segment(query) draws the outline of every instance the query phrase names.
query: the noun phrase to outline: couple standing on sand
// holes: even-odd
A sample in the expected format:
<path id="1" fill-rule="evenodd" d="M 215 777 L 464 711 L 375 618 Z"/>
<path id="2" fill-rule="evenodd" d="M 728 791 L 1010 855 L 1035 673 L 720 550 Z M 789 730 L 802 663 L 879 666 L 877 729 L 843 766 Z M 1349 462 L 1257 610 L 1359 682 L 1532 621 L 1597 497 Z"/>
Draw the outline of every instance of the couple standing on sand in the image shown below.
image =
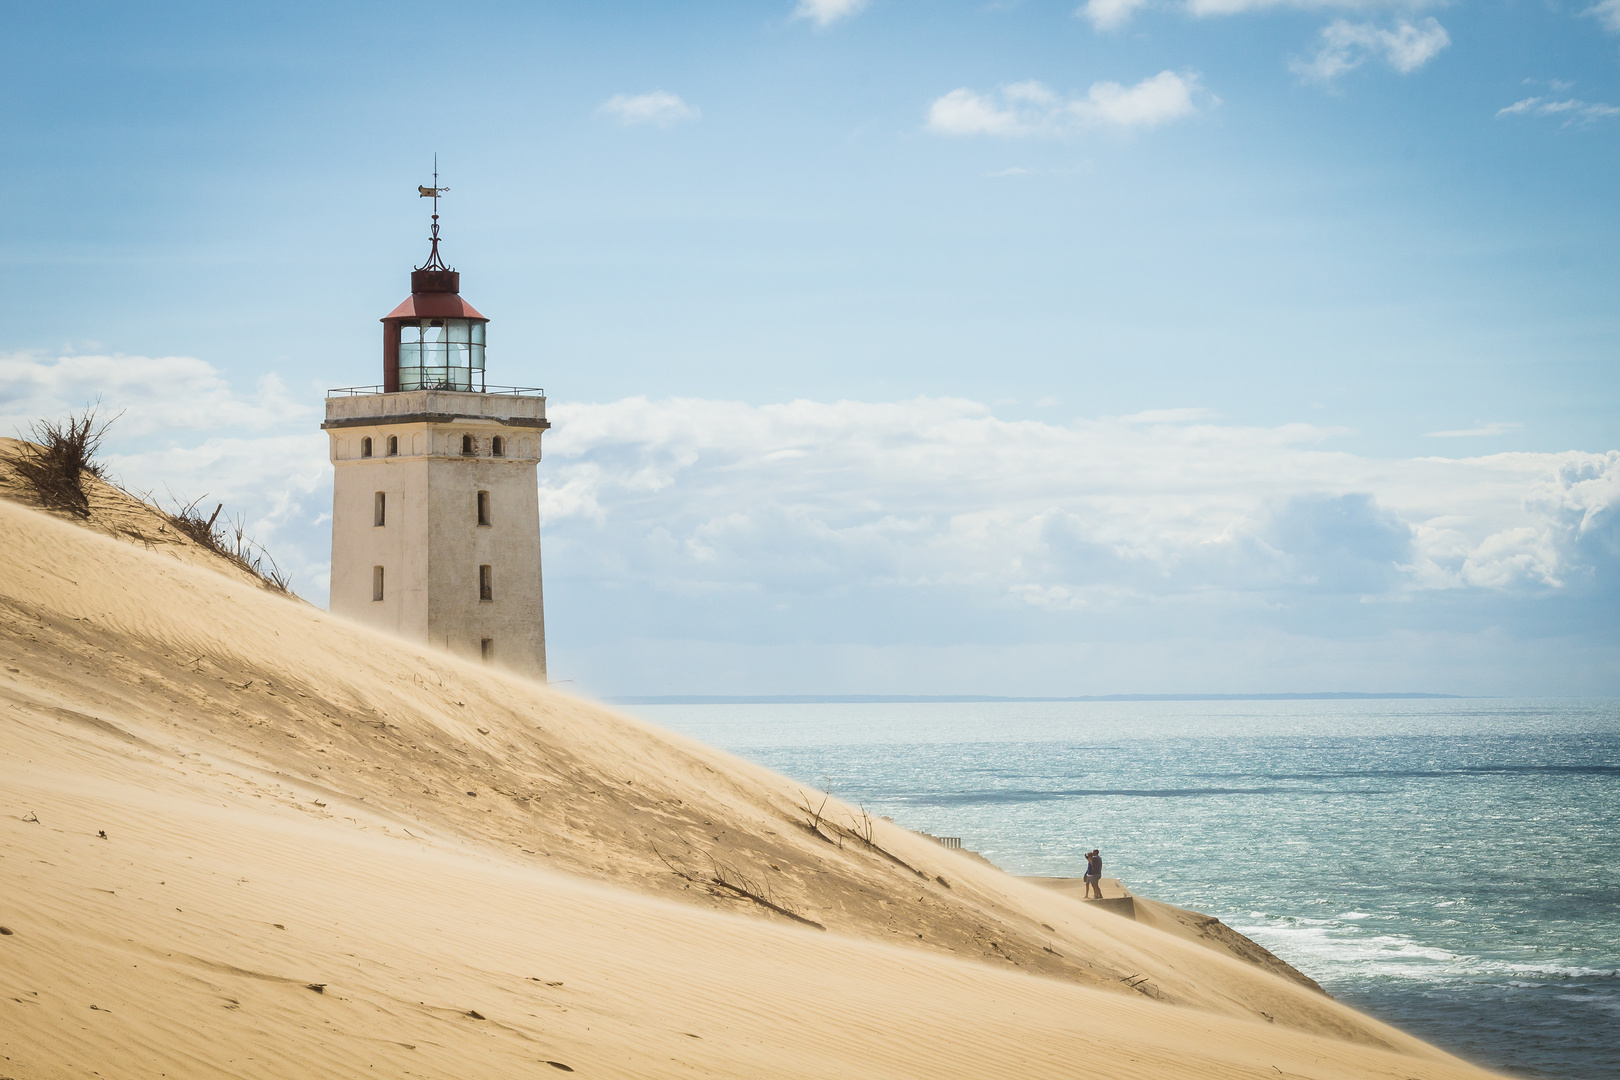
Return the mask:
<path id="1" fill-rule="evenodd" d="M 1100 887 L 1100 880 L 1102 872 L 1102 860 L 1099 849 L 1094 849 L 1086 855 L 1088 865 L 1083 880 L 1085 887 L 1085 898 L 1103 898 Z"/>

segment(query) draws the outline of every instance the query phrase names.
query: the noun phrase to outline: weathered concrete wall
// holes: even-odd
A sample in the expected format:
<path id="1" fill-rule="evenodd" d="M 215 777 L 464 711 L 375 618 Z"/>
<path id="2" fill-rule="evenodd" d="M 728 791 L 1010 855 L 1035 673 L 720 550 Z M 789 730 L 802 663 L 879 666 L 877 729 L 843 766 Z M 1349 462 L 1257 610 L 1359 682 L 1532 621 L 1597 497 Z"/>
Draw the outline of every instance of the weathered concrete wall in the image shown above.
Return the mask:
<path id="1" fill-rule="evenodd" d="M 535 463 L 485 458 L 434 457 L 428 461 L 428 593 L 433 598 L 428 610 L 428 640 L 461 655 L 478 658 L 483 638 L 493 640 L 495 663 L 536 675 L 544 669 L 544 645 L 540 537 Z M 479 566 L 492 566 L 492 600 L 480 600 Z M 490 525 L 477 525 L 477 491 L 489 492 Z"/>
<path id="2" fill-rule="evenodd" d="M 335 471 L 331 611 L 377 628 L 478 660 L 485 638 L 492 642 L 491 662 L 543 680 L 546 671 L 537 481 L 544 421 L 544 398 L 430 391 L 328 398 L 327 427 Z M 479 566 L 492 566 L 493 599 L 480 600 Z M 477 492 L 489 492 L 489 525 L 478 525 Z M 372 599 L 375 566 L 384 566 L 384 599 Z M 375 524 L 376 493 L 386 493 L 385 524 Z M 474 455 L 462 455 L 463 435 L 474 439 Z M 504 457 L 492 456 L 494 438 L 504 440 Z M 362 439 L 372 439 L 372 457 L 362 457 Z M 387 454 L 388 437 L 398 438 L 399 453 Z"/>

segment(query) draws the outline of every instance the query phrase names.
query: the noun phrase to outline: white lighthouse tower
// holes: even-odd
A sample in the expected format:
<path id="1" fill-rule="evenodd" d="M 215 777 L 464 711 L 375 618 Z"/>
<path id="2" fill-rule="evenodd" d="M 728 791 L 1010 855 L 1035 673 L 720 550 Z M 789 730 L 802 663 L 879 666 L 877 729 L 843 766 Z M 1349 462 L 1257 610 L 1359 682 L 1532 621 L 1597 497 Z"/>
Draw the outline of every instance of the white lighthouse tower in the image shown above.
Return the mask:
<path id="1" fill-rule="evenodd" d="M 411 273 L 411 296 L 383 318 L 383 384 L 329 391 L 325 423 L 335 472 L 330 605 L 332 612 L 392 633 L 544 680 L 546 665 L 537 482 L 542 433 L 547 429 L 544 390 L 485 384 L 486 318 L 459 296 L 459 273 L 443 264 L 439 251 L 438 198 L 445 190 L 435 184 L 418 190 L 434 200 L 430 257 Z"/>

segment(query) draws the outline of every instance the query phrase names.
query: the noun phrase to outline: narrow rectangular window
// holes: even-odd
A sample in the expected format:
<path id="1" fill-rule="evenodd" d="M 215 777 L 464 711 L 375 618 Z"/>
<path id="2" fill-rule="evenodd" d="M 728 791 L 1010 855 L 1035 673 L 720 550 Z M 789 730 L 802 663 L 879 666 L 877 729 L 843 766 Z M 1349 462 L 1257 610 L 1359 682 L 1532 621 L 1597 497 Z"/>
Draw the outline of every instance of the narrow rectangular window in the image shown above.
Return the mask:
<path id="1" fill-rule="evenodd" d="M 488 563 L 479 566 L 479 601 L 492 601 L 493 597 L 492 580 L 492 567 Z"/>
<path id="2" fill-rule="evenodd" d="M 374 526 L 379 527 L 386 526 L 386 493 L 378 491 L 374 496 Z"/>
<path id="3" fill-rule="evenodd" d="M 490 496 L 488 491 L 477 491 L 477 524 L 482 527 L 491 525 L 490 504 Z"/>
<path id="4" fill-rule="evenodd" d="M 373 567 L 373 601 L 378 602 L 384 600 L 384 567 L 380 565 Z"/>
<path id="5" fill-rule="evenodd" d="M 494 643 L 492 638 L 483 638 L 481 641 L 481 657 L 483 661 L 487 662 L 493 659 L 494 653 Z"/>

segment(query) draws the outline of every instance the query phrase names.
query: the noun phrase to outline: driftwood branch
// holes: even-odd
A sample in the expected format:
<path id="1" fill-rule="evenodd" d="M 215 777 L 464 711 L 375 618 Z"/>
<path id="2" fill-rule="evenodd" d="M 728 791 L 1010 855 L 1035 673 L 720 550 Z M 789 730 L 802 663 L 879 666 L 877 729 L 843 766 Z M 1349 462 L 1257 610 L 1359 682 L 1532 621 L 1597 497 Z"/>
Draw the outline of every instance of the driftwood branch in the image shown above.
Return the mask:
<path id="1" fill-rule="evenodd" d="M 812 799 L 806 795 L 802 789 L 799 790 L 798 807 L 805 817 L 799 823 L 814 835 L 828 842 L 841 847 L 841 842 L 823 832 L 821 827 L 824 821 L 823 814 L 828 801 L 830 802 L 831 784 L 829 780 L 823 791 L 823 797 L 819 804 L 812 808 Z M 831 826 L 831 821 L 825 823 Z"/>
<path id="2" fill-rule="evenodd" d="M 927 880 L 929 875 L 906 862 L 877 843 L 875 839 L 875 821 L 862 805 L 860 809 L 861 819 L 852 822 L 852 827 L 842 826 L 830 820 L 825 823 L 831 828 L 861 842 L 869 851 L 914 874 L 918 877 Z"/>
<path id="3" fill-rule="evenodd" d="M 755 883 L 734 867 L 719 862 L 710 856 L 713 873 L 706 879 L 693 874 L 675 863 L 653 844 L 652 849 L 659 860 L 675 875 L 688 882 L 719 888 L 740 896 L 795 921 L 825 931 L 825 926 L 796 912 L 773 899 L 765 880 Z"/>

